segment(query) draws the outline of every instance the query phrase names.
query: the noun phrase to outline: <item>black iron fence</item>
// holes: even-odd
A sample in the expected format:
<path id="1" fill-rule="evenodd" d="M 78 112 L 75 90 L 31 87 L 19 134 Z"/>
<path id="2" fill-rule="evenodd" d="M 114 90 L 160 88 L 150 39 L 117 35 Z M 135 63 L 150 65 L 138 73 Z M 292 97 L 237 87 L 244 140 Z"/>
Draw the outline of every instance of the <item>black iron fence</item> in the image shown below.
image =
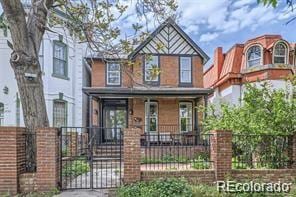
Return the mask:
<path id="1" fill-rule="evenodd" d="M 232 158 L 232 169 L 253 169 L 259 168 L 276 169 L 289 168 L 293 162 L 292 159 L 290 145 L 291 136 L 275 135 L 250 135 L 234 134 L 232 138 L 233 155 Z"/>
<path id="2" fill-rule="evenodd" d="M 142 133 L 158 133 L 162 134 L 167 133 L 175 134 L 186 133 L 198 134 L 202 132 L 202 128 L 203 128 L 201 125 L 185 124 L 180 125 L 176 124 L 170 124 L 152 125 L 141 125 L 134 124 L 136 125 L 130 125 L 130 127 L 139 128 L 144 132 Z"/>
<path id="3" fill-rule="evenodd" d="M 60 176 L 62 189 L 89 189 L 112 188 L 120 186 L 122 177 L 122 129 L 118 128 L 87 127 L 86 127 L 65 127 L 61 129 L 60 143 L 61 157 L 61 172 Z"/>
<path id="4" fill-rule="evenodd" d="M 210 134 L 199 135 L 191 132 L 191 133 L 174 134 L 168 133 L 146 133 L 141 136 L 141 162 L 143 170 L 163 170 L 174 169 L 178 170 L 193 169 L 207 169 L 211 168 L 210 151 Z"/>

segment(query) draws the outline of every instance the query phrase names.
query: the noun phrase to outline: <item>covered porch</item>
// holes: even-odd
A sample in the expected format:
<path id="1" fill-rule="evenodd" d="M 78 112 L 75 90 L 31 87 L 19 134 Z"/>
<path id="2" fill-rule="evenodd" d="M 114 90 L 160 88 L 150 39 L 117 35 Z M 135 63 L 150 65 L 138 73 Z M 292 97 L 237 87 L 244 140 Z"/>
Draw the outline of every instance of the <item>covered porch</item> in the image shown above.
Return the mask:
<path id="1" fill-rule="evenodd" d="M 111 140 L 118 137 L 116 135 L 118 129 L 139 127 L 142 131 L 142 143 L 148 142 L 151 143 L 157 142 L 172 143 L 179 140 L 171 138 L 179 135 L 179 139 L 186 139 L 180 136 L 188 136 L 187 141 L 190 137 L 199 135 L 201 131 L 201 122 L 205 115 L 204 113 L 200 111 L 201 107 L 207 105 L 207 96 L 212 93 L 211 89 L 197 88 L 161 88 L 157 87 L 149 88 L 127 88 L 109 87 L 99 88 L 89 87 L 83 89 L 84 93 L 88 95 L 89 105 L 89 127 L 97 127 L 104 128 L 103 141 Z"/>

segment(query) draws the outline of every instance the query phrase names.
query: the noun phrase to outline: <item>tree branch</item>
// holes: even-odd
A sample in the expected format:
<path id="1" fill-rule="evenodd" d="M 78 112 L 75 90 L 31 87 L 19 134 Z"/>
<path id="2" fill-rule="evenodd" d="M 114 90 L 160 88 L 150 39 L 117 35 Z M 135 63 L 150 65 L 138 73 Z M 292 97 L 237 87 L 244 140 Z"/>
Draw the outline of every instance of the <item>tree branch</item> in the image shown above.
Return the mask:
<path id="1" fill-rule="evenodd" d="M 14 48 L 15 51 L 21 51 L 29 47 L 28 44 L 28 32 L 26 24 L 25 12 L 20 0 L 0 0 L 4 13 L 7 19 L 11 34 L 12 40 L 13 40 Z"/>

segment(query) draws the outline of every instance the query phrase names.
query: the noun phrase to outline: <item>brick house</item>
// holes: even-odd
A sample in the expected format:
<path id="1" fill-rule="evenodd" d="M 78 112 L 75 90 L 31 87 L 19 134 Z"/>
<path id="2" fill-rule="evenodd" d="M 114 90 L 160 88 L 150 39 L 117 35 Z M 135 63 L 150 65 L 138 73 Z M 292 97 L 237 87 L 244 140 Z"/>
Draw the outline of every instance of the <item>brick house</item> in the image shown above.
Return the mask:
<path id="1" fill-rule="evenodd" d="M 92 68 L 91 87 L 86 87 L 82 89 L 90 97 L 90 126 L 98 126 L 104 128 L 115 128 L 138 127 L 142 128 L 142 132 L 155 133 L 187 133 L 199 131 L 199 124 L 203 114 L 198 112 L 199 106 L 204 104 L 207 96 L 211 93 L 211 89 L 204 88 L 203 81 L 203 65 L 208 61 L 208 57 L 186 34 L 172 19 L 168 19 L 162 24 L 143 42 L 130 54 L 123 58 L 92 57 L 90 63 Z M 116 137 L 113 129 L 107 129 L 103 135 L 104 141 Z M 122 62 L 127 59 L 131 61 L 135 64 L 131 67 Z M 160 69 L 160 75 L 153 74 L 156 69 Z M 156 48 L 160 42 L 163 48 Z"/>
<path id="2" fill-rule="evenodd" d="M 244 90 L 244 84 L 249 83 L 257 84 L 263 81 L 269 82 L 275 89 L 281 88 L 283 89 L 289 86 L 285 79 L 288 75 L 295 74 L 295 65 L 296 43 L 290 43 L 282 38 L 280 35 L 265 35 L 248 40 L 243 44 L 235 44 L 224 54 L 221 47 L 216 48 L 214 55 L 214 63 L 209 69 L 204 72 L 204 86 L 207 88 L 214 88 L 214 93 L 209 96 L 209 103 L 213 103 L 218 104 L 222 102 L 227 102 L 235 105 L 240 104 L 240 99 L 242 98 Z"/>

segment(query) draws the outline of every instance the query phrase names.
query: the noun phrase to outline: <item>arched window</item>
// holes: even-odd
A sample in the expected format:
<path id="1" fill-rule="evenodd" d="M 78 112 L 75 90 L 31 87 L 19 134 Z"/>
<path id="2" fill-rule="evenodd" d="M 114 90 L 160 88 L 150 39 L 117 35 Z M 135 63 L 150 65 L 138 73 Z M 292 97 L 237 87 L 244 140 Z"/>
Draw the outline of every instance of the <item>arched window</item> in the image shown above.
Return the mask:
<path id="1" fill-rule="evenodd" d="M 262 64 L 261 63 L 261 60 L 262 56 L 261 47 L 257 45 L 250 47 L 247 52 L 247 65 L 248 67 L 252 67 L 258 65 Z"/>
<path id="2" fill-rule="evenodd" d="M 274 64 L 285 64 L 286 62 L 287 52 L 287 48 L 285 44 L 283 43 L 277 43 L 274 48 L 274 53 L 273 57 L 274 61 Z"/>
<path id="3" fill-rule="evenodd" d="M 2 103 L 0 103 L 0 126 L 4 125 L 4 104 Z"/>

